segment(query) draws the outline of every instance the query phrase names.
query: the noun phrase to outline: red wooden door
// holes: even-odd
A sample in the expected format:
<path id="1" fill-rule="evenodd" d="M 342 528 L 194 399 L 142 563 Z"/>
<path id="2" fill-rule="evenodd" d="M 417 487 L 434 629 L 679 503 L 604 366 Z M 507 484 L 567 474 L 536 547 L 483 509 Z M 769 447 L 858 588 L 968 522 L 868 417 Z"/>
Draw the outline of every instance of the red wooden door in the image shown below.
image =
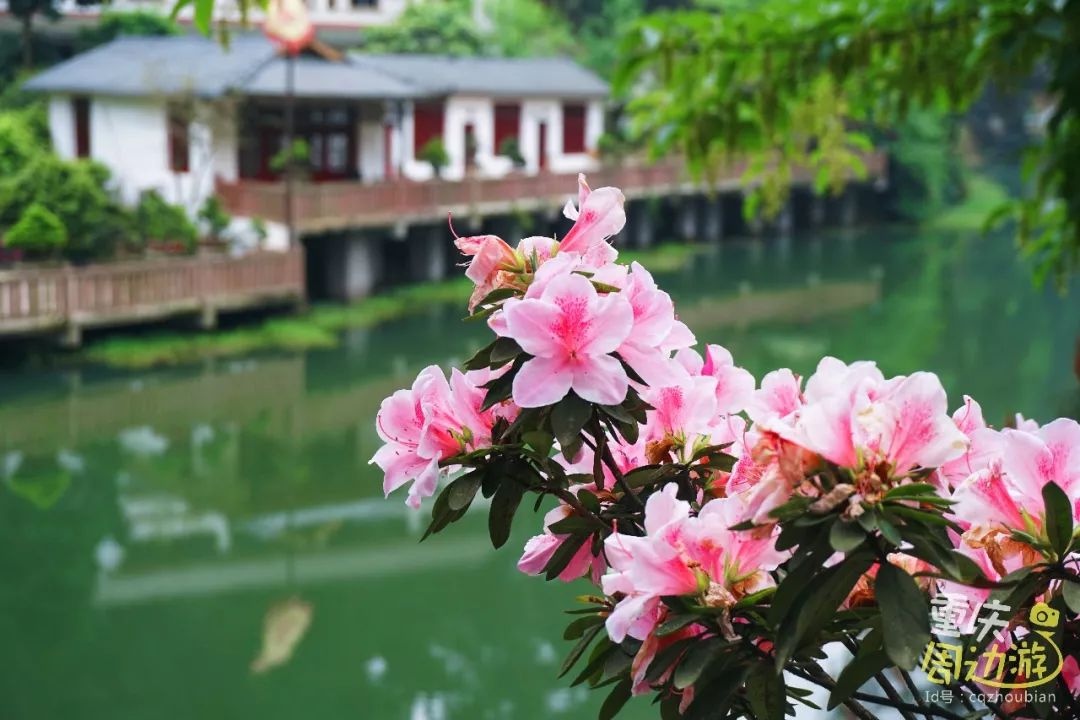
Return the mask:
<path id="1" fill-rule="evenodd" d="M 546 170 L 548 165 L 547 150 L 547 123 L 538 123 L 538 167 L 540 171 Z"/>

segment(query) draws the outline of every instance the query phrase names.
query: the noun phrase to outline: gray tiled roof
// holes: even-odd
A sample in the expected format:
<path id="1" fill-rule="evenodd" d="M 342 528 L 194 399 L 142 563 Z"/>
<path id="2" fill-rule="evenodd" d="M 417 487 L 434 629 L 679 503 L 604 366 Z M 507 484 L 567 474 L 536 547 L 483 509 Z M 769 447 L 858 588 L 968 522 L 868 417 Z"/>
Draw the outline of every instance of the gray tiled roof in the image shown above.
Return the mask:
<path id="1" fill-rule="evenodd" d="M 370 68 L 346 62 L 336 63 L 310 57 L 301 57 L 296 60 L 294 84 L 297 97 L 318 98 L 392 99 L 417 97 L 417 88 L 402 82 L 391 76 Z M 278 96 L 284 94 L 286 79 L 286 61 L 282 58 L 275 58 L 259 68 L 244 84 L 242 90 L 244 94 L 256 96 Z"/>
<path id="2" fill-rule="evenodd" d="M 46 92 L 98 94 L 133 96 L 188 93 L 206 97 L 218 96 L 242 83 L 256 70 L 275 56 L 274 48 L 266 39 L 255 36 L 238 36 L 233 38 L 228 50 L 211 40 L 198 36 L 174 36 L 170 37 L 125 37 L 78 55 L 39 74 L 26 83 L 25 89 Z"/>
<path id="3" fill-rule="evenodd" d="M 605 97 L 609 91 L 607 84 L 594 74 L 569 59 L 561 58 L 507 58 L 451 57 L 424 55 L 371 55 L 355 53 L 349 56 L 354 63 L 380 70 L 434 94 L 476 94 L 500 96 Z"/>
<path id="4" fill-rule="evenodd" d="M 255 34 L 234 36 L 228 49 L 202 36 L 124 37 L 74 57 L 39 74 L 26 83 L 26 89 L 40 92 L 137 96 L 187 93 L 210 98 L 232 91 L 252 95 L 284 95 L 285 83 L 285 62 L 266 38 Z M 467 94 L 519 97 L 604 97 L 609 92 L 605 82 L 567 58 L 457 58 L 422 55 L 348 55 L 345 62 L 331 62 L 313 57 L 299 57 L 296 68 L 296 93 L 302 97 L 355 98 L 399 98 Z"/>

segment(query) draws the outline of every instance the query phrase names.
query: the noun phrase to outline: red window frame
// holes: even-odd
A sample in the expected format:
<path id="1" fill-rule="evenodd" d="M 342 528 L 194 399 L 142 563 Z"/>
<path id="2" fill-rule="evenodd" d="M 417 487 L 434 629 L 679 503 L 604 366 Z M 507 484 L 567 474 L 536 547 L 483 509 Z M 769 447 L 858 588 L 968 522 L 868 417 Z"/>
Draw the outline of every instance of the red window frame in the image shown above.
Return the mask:
<path id="1" fill-rule="evenodd" d="M 170 107 L 167 112 L 168 157 L 170 170 L 177 173 L 186 173 L 190 171 L 190 126 L 186 115 L 181 108 Z"/>
<path id="2" fill-rule="evenodd" d="M 443 137 L 445 110 L 443 103 L 415 103 L 413 114 L 413 151 L 414 157 L 418 156 L 425 145 L 433 139 Z"/>
<path id="3" fill-rule="evenodd" d="M 494 148 L 496 153 L 500 152 L 505 141 L 510 138 L 519 138 L 520 133 L 521 105 L 517 103 L 502 103 L 494 105 Z"/>
<path id="4" fill-rule="evenodd" d="M 91 156 L 90 108 L 90 99 L 86 97 L 74 97 L 72 101 L 75 141 L 75 156 L 79 158 L 87 158 Z"/>
<path id="5" fill-rule="evenodd" d="M 563 154 L 582 153 L 586 152 L 585 131 L 586 106 L 582 104 L 564 104 L 562 108 L 563 128 Z"/>

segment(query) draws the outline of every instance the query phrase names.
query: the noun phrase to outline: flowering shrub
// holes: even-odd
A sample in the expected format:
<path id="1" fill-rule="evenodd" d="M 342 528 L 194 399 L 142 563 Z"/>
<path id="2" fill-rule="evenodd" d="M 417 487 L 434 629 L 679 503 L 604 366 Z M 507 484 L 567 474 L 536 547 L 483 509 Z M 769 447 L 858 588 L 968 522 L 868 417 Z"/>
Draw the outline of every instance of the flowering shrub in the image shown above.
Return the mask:
<path id="1" fill-rule="evenodd" d="M 489 529 L 495 548 L 507 542 L 512 521 L 526 494 L 555 502 L 517 564 L 526 574 L 593 583 L 564 635 L 574 643 L 561 672 L 579 668 L 573 681 L 609 689 L 600 717 L 613 717 L 631 695 L 652 694 L 662 717 L 778 719 L 812 703 L 811 691 L 824 689 L 829 704 L 868 720 L 884 705 L 906 718 L 1080 718 L 1080 619 L 1080 424 L 1063 418 L 1041 427 L 1019 417 L 1015 428 L 992 430 L 971 398 L 951 416 L 945 391 L 933 373 L 886 378 L 874 363 L 824 358 L 808 379 L 781 368 L 756 381 L 718 344 L 695 349 L 695 337 L 677 317 L 671 299 L 640 264 L 623 265 L 609 240 L 624 226 L 623 195 L 615 188 L 590 190 L 582 177 L 578 200 L 564 210 L 574 225 L 561 241 L 533 236 L 512 247 L 497 236 L 457 238 L 457 247 L 471 258 L 466 274 L 475 284 L 470 319 L 486 322 L 497 337 L 449 377 L 433 366 L 382 403 L 376 424 L 384 445 L 372 459 L 384 472 L 386 493 L 409 484 L 408 504 L 415 508 L 449 479 L 433 502 L 428 537 L 462 517 L 479 494 L 490 500 Z"/>

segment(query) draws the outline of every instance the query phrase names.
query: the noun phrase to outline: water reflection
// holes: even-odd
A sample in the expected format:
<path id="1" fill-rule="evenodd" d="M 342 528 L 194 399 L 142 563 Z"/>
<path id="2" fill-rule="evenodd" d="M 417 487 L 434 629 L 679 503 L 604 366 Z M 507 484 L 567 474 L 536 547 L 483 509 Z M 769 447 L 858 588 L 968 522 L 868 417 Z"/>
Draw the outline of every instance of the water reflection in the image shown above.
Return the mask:
<path id="1" fill-rule="evenodd" d="M 340 349 L 290 356 L 263 356 L 164 371 L 127 374 L 95 370 L 0 379 L 0 572 L 0 632 L 17 662 L 0 674 L 0 717 L 120 718 L 225 716 L 436 719 L 589 717 L 603 698 L 555 679 L 563 652 L 561 609 L 582 589 L 548 585 L 516 575 L 514 554 L 539 521 L 523 514 L 506 551 L 491 553 L 483 517 L 471 517 L 447 533 L 418 545 L 423 519 L 396 500 L 382 501 L 378 476 L 367 463 L 378 445 L 371 422 L 379 401 L 427 363 L 460 362 L 485 341 L 484 329 L 459 323 L 460 307 L 438 307 L 423 315 L 349 334 Z M 1021 410 L 1039 419 L 1080 412 L 1080 394 L 1070 366 L 1080 326 L 1080 302 L 1033 289 L 1007 238 L 985 241 L 877 230 L 854 236 L 720 245 L 677 273 L 657 276 L 701 340 L 724 343 L 755 375 L 784 364 L 806 374 L 822 354 L 876 359 L 889 374 L 927 368 L 940 373 L 956 404 L 965 391 L 980 398 L 990 418 Z M 651 718 L 650 707 L 631 704 L 626 718 Z"/>

